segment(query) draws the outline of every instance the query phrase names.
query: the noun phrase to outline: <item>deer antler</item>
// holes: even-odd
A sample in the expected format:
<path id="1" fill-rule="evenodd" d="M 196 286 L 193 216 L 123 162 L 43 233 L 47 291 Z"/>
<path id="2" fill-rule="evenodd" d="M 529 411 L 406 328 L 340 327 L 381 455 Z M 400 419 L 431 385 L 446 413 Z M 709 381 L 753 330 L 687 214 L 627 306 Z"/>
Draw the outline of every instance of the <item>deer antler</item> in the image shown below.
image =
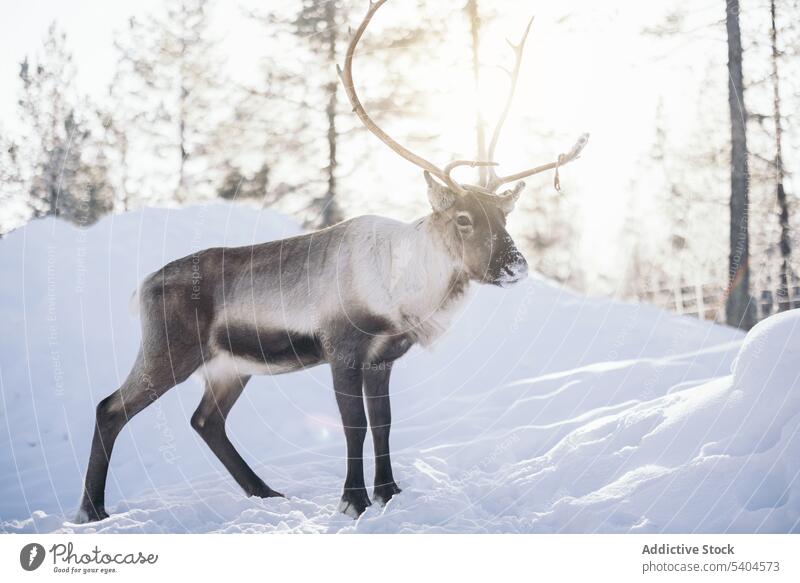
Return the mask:
<path id="1" fill-rule="evenodd" d="M 501 177 L 495 177 L 494 181 L 486 188 L 494 192 L 501 185 L 552 169 L 555 169 L 554 186 L 556 190 L 560 190 L 560 181 L 558 171 L 559 167 L 564 165 L 578 158 L 580 154 L 588 142 L 589 137 L 589 133 L 584 133 L 578 139 L 571 149 L 567 153 L 563 153 L 558 156 L 556 161 L 535 167 L 509 175 Z"/>
<path id="2" fill-rule="evenodd" d="M 578 140 L 569 152 L 559 155 L 556 161 L 503 177 L 498 176 L 494 168 L 489 169 L 486 182 L 484 186 L 487 191 L 494 192 L 503 184 L 555 168 L 554 187 L 560 191 L 560 182 L 558 172 L 559 167 L 570 162 L 578 157 L 588 141 L 589 134 L 585 133 Z M 498 141 L 512 104 L 516 89 L 526 42 L 534 20 L 533 16 L 529 21 L 519 42 L 515 44 L 508 40 L 507 42 L 515 54 L 515 62 L 512 71 L 507 71 L 510 77 L 509 92 L 503 109 L 494 130 L 488 151 L 488 158 L 493 159 Z"/>
<path id="3" fill-rule="evenodd" d="M 515 55 L 515 63 L 513 69 L 509 72 L 510 80 L 509 91 L 502 111 L 493 132 L 488 151 L 487 157 L 492 160 L 501 133 L 512 104 L 515 93 L 523 56 L 524 52 L 524 47 L 534 19 L 531 17 L 520 40 L 516 45 L 507 40 Z M 485 186 L 490 190 L 494 191 L 497 187 L 492 185 L 498 180 L 498 176 L 493 168 L 489 168 Z"/>
<path id="4" fill-rule="evenodd" d="M 414 153 L 393 139 L 374 122 L 364 108 L 355 90 L 352 72 L 353 57 L 357 46 L 372 18 L 377 11 L 387 0 L 370 0 L 369 8 L 360 25 L 353 33 L 345 56 L 344 69 L 337 67 L 338 72 L 344 86 L 345 91 L 354 111 L 367 129 L 403 158 L 429 172 L 447 185 L 450 189 L 459 194 L 463 194 L 467 191 L 450 176 L 450 172 L 456 167 L 464 165 L 474 166 L 491 166 L 493 162 L 457 160 L 449 164 L 443 170 L 426 159 Z"/>
<path id="5" fill-rule="evenodd" d="M 451 173 L 455 168 L 460 166 L 479 167 L 490 167 L 497 166 L 497 162 L 489 162 L 465 160 L 455 160 L 446 165 L 444 169 L 444 172 L 450 181 L 455 182 L 452 178 Z M 468 185 L 467 189 L 474 189 L 475 185 Z M 462 190 L 465 188 L 461 186 Z"/>
<path id="6" fill-rule="evenodd" d="M 356 92 L 353 79 L 352 67 L 355 50 L 376 11 L 388 0 L 370 0 L 369 8 L 358 28 L 353 32 L 346 52 L 343 69 L 337 66 L 337 70 L 352 108 L 367 129 L 400 156 L 436 177 L 457 194 L 465 194 L 469 191 L 487 194 L 495 194 L 500 185 L 555 168 L 554 186 L 558 190 L 560 186 L 558 172 L 559 167 L 577 158 L 588 141 L 588 134 L 583 134 L 569 152 L 559 155 L 556 161 L 503 177 L 498 176 L 494 168 L 496 162 L 484 161 L 456 160 L 448 164 L 442 169 L 423 157 L 416 154 L 396 141 L 377 125 L 367 113 Z M 533 22 L 531 18 L 518 44 L 508 42 L 515 54 L 515 65 L 509 73 L 511 80 L 508 97 L 493 133 L 488 152 L 488 159 L 492 159 L 504 124 L 509 113 L 516 89 L 525 44 Z M 451 177 L 451 172 L 458 166 L 489 167 L 486 185 L 461 185 Z"/>

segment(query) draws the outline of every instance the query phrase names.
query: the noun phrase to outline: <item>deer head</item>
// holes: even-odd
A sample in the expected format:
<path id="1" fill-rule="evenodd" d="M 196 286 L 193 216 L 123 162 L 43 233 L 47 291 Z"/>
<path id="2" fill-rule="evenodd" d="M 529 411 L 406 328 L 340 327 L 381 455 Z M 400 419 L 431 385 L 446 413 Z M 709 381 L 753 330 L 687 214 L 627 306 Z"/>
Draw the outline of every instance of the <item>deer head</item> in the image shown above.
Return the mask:
<path id="1" fill-rule="evenodd" d="M 370 0 L 369 8 L 361 23 L 352 35 L 345 57 L 344 68 L 338 70 L 353 110 L 367 129 L 403 158 L 423 169 L 428 188 L 428 198 L 433 211 L 432 220 L 445 243 L 462 265 L 463 272 L 472 280 L 504 286 L 512 284 L 527 276 L 528 265 L 505 228 L 507 215 L 512 211 L 525 185 L 522 179 L 555 168 L 554 187 L 560 189 L 558 168 L 578 157 L 588 140 L 588 134 L 583 134 L 569 151 L 558 156 L 556 161 L 504 176 L 499 176 L 494 168 L 498 165 L 492 160 L 504 124 L 510 110 L 518 79 L 525 43 L 533 21 L 529 22 L 519 44 L 509 43 L 515 55 L 515 64 L 510 73 L 509 92 L 502 112 L 494 129 L 488 152 L 488 160 L 455 160 L 441 168 L 398 143 L 379 127 L 366 112 L 355 90 L 352 71 L 354 55 L 359 42 L 375 13 L 388 0 Z M 484 183 L 479 185 L 458 183 L 451 175 L 454 169 L 461 166 L 488 167 Z M 499 186 L 519 180 L 513 188 L 497 194 Z"/>

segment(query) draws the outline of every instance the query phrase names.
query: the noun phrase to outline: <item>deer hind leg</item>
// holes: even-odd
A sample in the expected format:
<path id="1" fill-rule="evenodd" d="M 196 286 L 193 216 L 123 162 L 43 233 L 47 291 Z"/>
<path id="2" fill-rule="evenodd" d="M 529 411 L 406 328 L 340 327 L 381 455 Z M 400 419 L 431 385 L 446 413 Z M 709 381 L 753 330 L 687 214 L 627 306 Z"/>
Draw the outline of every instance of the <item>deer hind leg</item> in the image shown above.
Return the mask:
<path id="1" fill-rule="evenodd" d="M 184 284 L 175 284 L 164 272 L 144 283 L 140 289 L 140 311 L 142 318 L 142 343 L 136 360 L 126 380 L 118 390 L 100 402 L 96 410 L 96 422 L 82 498 L 76 522 L 97 521 L 108 516 L 104 506 L 104 498 L 109 462 L 116 438 L 127 422 L 170 389 L 186 380 L 202 364 L 209 320 L 209 306 L 203 302 L 191 303 L 187 301 L 192 291 Z"/>
<path id="2" fill-rule="evenodd" d="M 280 497 L 284 495 L 273 490 L 249 467 L 230 441 L 226 433 L 226 417 L 241 394 L 250 377 L 237 375 L 207 376 L 204 395 L 191 419 L 191 424 L 216 456 L 248 496 L 257 496 L 263 498 Z"/>
<path id="3" fill-rule="evenodd" d="M 119 389 L 101 401 L 96 408 L 96 421 L 81 503 L 75 522 L 80 523 L 97 521 L 108 517 L 104 503 L 105 489 L 110 460 L 115 441 L 124 426 L 135 416 L 173 387 L 187 379 L 200 363 L 200 358 L 176 358 L 177 354 L 171 353 L 169 358 L 163 354 L 157 358 L 146 358 L 141 349 L 135 363 L 126 380 Z"/>

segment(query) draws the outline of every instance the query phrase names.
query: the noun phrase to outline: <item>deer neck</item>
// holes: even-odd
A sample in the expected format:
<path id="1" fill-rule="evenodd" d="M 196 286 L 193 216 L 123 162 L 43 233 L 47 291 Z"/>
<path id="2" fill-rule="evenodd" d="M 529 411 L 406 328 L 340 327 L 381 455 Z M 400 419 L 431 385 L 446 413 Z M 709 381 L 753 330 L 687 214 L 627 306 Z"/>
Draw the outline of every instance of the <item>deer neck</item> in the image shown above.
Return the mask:
<path id="1" fill-rule="evenodd" d="M 447 330 L 469 286 L 469 281 L 455 255 L 453 242 L 447 240 L 443 233 L 440 216 L 431 214 L 410 224 L 393 258 L 394 290 L 397 294 L 403 326 L 412 328 L 419 343 L 426 347 Z"/>

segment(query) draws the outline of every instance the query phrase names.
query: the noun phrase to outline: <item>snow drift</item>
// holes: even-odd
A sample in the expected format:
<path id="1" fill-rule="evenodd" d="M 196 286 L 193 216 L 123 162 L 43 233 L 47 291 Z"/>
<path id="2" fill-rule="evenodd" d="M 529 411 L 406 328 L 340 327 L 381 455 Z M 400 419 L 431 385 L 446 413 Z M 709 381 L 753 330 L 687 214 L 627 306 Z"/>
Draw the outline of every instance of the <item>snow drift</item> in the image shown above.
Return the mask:
<path id="1" fill-rule="evenodd" d="M 72 525 L 92 433 L 94 404 L 119 386 L 134 358 L 139 337 L 138 323 L 128 312 L 128 301 L 139 280 L 167 261 L 208 246 L 248 244 L 295 234 L 298 226 L 277 214 L 221 204 L 180 210 L 148 210 L 107 218 L 85 231 L 53 219 L 33 223 L 0 241 L 0 317 L 4 328 L 0 343 L 0 529 L 6 532 L 778 532 L 800 532 L 800 314 L 791 311 L 763 322 L 747 334 L 639 305 L 582 297 L 536 277 L 508 290 L 476 288 L 453 329 L 430 352 L 414 349 L 393 369 L 393 445 L 394 473 L 403 491 L 384 508 L 373 506 L 356 522 L 335 512 L 344 476 L 344 443 L 326 366 L 290 375 L 254 378 L 228 419 L 229 433 L 243 455 L 272 487 L 290 496 L 284 500 L 247 499 L 187 422 L 201 396 L 200 384 L 190 379 L 135 418 L 122 433 L 114 451 L 107 493 L 108 520 L 91 525 Z"/>

